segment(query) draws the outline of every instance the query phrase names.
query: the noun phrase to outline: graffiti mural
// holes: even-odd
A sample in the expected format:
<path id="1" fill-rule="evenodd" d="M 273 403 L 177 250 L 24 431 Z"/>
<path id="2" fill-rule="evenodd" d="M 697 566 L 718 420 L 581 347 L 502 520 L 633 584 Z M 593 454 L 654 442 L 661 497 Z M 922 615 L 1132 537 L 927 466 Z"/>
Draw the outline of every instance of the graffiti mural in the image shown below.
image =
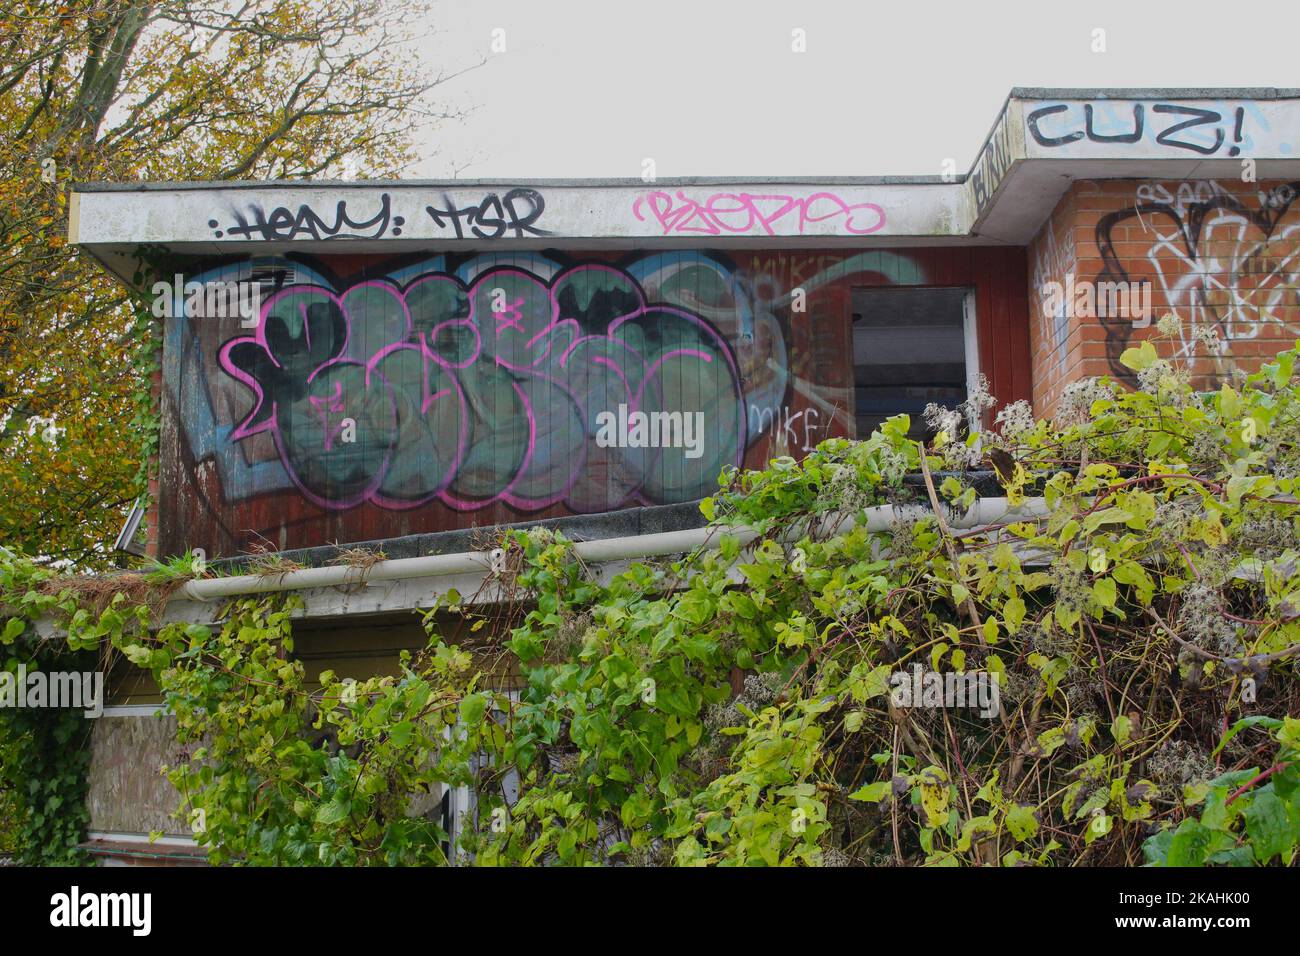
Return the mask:
<path id="1" fill-rule="evenodd" d="M 991 377 L 1010 395 L 1017 383 L 997 377 L 1015 366 L 995 350 L 1029 347 L 1006 330 L 1027 278 L 1017 249 L 796 251 L 775 248 L 741 252 L 692 250 L 575 252 L 509 249 L 466 252 L 209 257 L 173 268 L 188 282 L 257 282 L 262 294 L 254 316 L 169 313 L 164 321 L 163 408 L 158 497 L 159 552 L 171 555 L 200 546 L 212 557 L 268 546 L 282 550 L 692 502 L 713 492 L 723 467 L 763 468 L 774 456 L 802 457 L 827 438 L 855 434 L 856 400 L 852 342 L 852 291 L 859 286 L 981 285 Z M 358 205 L 351 221 L 370 218 Z"/>
<path id="2" fill-rule="evenodd" d="M 643 288 L 629 272 L 601 264 L 563 270 L 548 280 L 516 267 L 491 268 L 467 283 L 448 273 L 426 273 L 401 286 L 388 281 L 364 281 L 341 293 L 308 283 L 283 289 L 266 302 L 255 334 L 230 340 L 220 348 L 220 368 L 255 394 L 254 408 L 230 436 L 234 442 L 269 431 L 288 477 L 306 498 L 325 508 L 349 508 L 367 500 L 385 508 L 411 508 L 436 500 L 456 510 L 473 510 L 499 501 L 523 512 L 561 503 L 575 512 L 607 511 L 629 502 L 664 503 L 701 497 L 713 488 L 722 465 L 739 465 L 745 448 L 747 416 L 737 362 L 730 345 L 711 323 L 689 310 L 647 302 Z M 697 442 L 598 442 L 603 413 L 680 423 L 686 415 L 705 424 Z"/>
<path id="3" fill-rule="evenodd" d="M 1137 186 L 1134 204 L 1103 216 L 1096 225 L 1095 238 L 1104 267 L 1097 281 L 1152 280 L 1168 311 L 1181 319 L 1180 353 L 1201 374 L 1223 375 L 1233 352 L 1242 342 L 1255 339 L 1292 339 L 1300 333 L 1300 207 L 1296 203 L 1300 181 L 1236 193 L 1213 181 L 1185 181 L 1177 184 L 1145 183 Z M 1128 320 L 1102 316 L 1107 338 L 1107 357 L 1115 375 L 1130 379 L 1133 373 L 1119 363 L 1119 356 L 1139 333 Z M 1217 351 L 1196 346 L 1198 342 L 1218 341 Z M 1137 244 L 1141 252 L 1122 254 Z"/>

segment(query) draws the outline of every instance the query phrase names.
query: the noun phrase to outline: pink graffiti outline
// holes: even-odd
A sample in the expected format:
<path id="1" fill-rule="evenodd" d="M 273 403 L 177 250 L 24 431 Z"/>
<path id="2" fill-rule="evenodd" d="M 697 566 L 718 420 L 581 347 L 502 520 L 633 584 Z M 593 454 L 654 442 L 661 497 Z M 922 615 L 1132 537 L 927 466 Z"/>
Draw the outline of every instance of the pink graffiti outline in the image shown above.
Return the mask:
<path id="1" fill-rule="evenodd" d="M 785 194 L 761 194 L 722 192 L 710 194 L 702 201 L 690 198 L 680 189 L 674 196 L 664 191 L 650 191 L 633 200 L 632 213 L 640 221 L 646 221 L 645 206 L 658 223 L 663 235 L 688 234 L 717 236 L 726 233 L 740 235 L 754 232 L 757 225 L 761 235 L 777 236 L 776 225 L 793 211 L 798 210 L 797 234 L 805 234 L 809 225 L 843 216 L 845 232 L 855 235 L 869 235 L 885 227 L 886 217 L 883 207 L 875 203 L 865 202 L 853 204 L 832 192 L 820 191 L 803 198 Z M 875 222 L 865 226 L 855 226 L 855 215 L 866 210 L 874 214 Z M 812 213 L 818 202 L 829 202 L 838 207 L 821 214 Z M 778 209 L 765 215 L 759 203 L 778 202 Z M 737 225 L 727 220 L 739 213 L 747 214 L 745 223 Z M 689 223 L 698 219 L 704 225 L 696 226 Z"/>
<path id="2" fill-rule="evenodd" d="M 636 308 L 610 322 L 604 334 L 583 335 L 577 319 L 561 317 L 555 281 L 547 282 L 522 269 L 509 267 L 484 271 L 468 289 L 453 276 L 423 276 L 402 290 L 385 280 L 370 280 L 351 287 L 341 295 L 318 285 L 296 285 L 280 290 L 264 303 L 255 334 L 230 340 L 218 350 L 222 369 L 255 393 L 254 408 L 230 436 L 232 441 L 270 430 L 278 454 L 293 484 L 310 502 L 332 511 L 349 508 L 368 500 L 388 509 L 411 509 L 436 498 L 457 511 L 474 510 L 498 501 L 520 510 L 538 510 L 565 500 L 584 468 L 587 454 L 584 443 L 566 482 L 551 495 L 530 499 L 514 492 L 536 455 L 538 425 L 531 401 L 519 381 L 510 382 L 524 409 L 529 436 L 521 461 L 506 487 L 486 500 L 459 499 L 449 490 L 468 455 L 469 416 L 464 391 L 455 371 L 469 368 L 482 356 L 482 336 L 476 320 L 478 288 L 505 271 L 546 289 L 551 311 L 549 323 L 525 342 L 525 351 L 547 338 L 542 355 L 521 368 L 494 354 L 496 364 L 549 383 L 568 397 L 586 435 L 589 426 L 584 408 L 567 384 L 536 369 L 550 354 L 560 329 L 571 329 L 575 334 L 558 362 L 565 368 L 578 347 L 589 342 L 616 344 L 636 358 L 644 372 L 634 394 L 624 370 L 609 356 L 595 355 L 592 362 L 614 370 L 633 408 L 640 407 L 649 378 L 671 356 L 686 354 L 712 363 L 714 357 L 699 349 L 675 349 L 648 365 L 640 352 L 615 333 L 622 326 L 652 311 L 676 316 L 717 338 L 717 330 L 694 314 L 666 305 L 649 305 L 641 296 Z M 422 415 L 437 401 L 455 396 L 460 412 L 460 427 L 454 459 L 433 490 L 415 500 L 394 499 L 379 492 L 395 451 L 388 447 L 377 472 L 362 490 L 342 498 L 324 498 L 306 487 L 291 464 L 276 418 L 277 404 L 273 401 L 266 421 L 248 428 L 266 398 L 259 382 L 230 360 L 230 352 L 238 343 L 257 343 L 276 368 L 282 368 L 266 341 L 266 321 L 278 300 L 290 295 L 304 296 L 316 293 L 337 305 L 344 320 L 344 338 L 339 355 L 315 368 L 307 377 L 308 384 L 334 365 L 364 367 L 367 388 L 373 379 L 385 386 L 392 421 L 398 423 L 396 389 L 377 369 L 382 360 L 401 349 L 418 351 L 423 366 Z M 405 339 L 384 346 L 364 363 L 345 357 L 352 338 L 352 317 L 343 300 L 368 286 L 382 288 L 400 303 Z M 451 281 L 468 294 L 469 316 L 442 321 L 412 342 L 413 321 L 405 297 L 422 282 Z M 432 346 L 442 329 L 464 324 L 471 328 L 476 339 L 470 357 L 456 362 L 446 360 Z M 559 273 L 566 281 L 586 270 L 607 272 L 623 280 L 625 272 L 603 264 L 588 264 Z M 743 460 L 747 424 L 742 403 L 738 403 L 736 464 Z M 335 382 L 335 391 L 323 399 L 309 396 L 313 408 L 326 401 L 331 411 L 343 410 L 342 382 Z M 523 333 L 522 296 L 509 306 L 514 319 L 497 328 L 497 336 L 507 326 Z M 431 364 L 442 368 L 452 387 L 433 391 L 429 380 Z M 718 339 L 735 383 L 740 382 L 738 368 L 725 341 Z M 634 497 L 640 498 L 646 475 L 612 506 L 617 507 Z M 306 330 L 306 309 L 310 301 L 297 305 Z M 327 433 L 326 451 L 333 446 Z"/>

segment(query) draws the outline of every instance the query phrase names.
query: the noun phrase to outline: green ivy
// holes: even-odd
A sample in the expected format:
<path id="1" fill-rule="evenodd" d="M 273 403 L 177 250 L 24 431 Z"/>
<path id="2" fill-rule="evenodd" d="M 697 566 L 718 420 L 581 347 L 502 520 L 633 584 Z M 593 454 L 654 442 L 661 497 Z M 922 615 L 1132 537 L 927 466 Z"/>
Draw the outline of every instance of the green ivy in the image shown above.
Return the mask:
<path id="1" fill-rule="evenodd" d="M 908 438 L 912 423 L 898 416 L 864 441 L 828 440 L 801 462 L 780 458 L 760 472 L 726 471 L 703 513 L 721 529 L 717 547 L 595 576 L 560 534 L 544 529 L 504 534 L 497 582 L 515 596 L 501 618 L 454 594 L 425 620 L 429 641 L 391 676 L 344 682 L 327 672 L 313 688 L 293 653 L 292 605 L 269 599 L 232 602 L 219 625 L 149 627 L 148 601 L 125 591 L 94 603 L 7 555 L 0 597 L 22 634 L 35 616 L 59 617 L 74 651 L 107 645 L 155 675 L 193 756 L 168 771 L 213 862 L 255 864 L 441 864 L 454 857 L 481 865 L 923 865 L 1290 864 L 1300 837 L 1296 659 L 1300 654 L 1300 404 L 1294 378 L 1297 350 L 1208 395 L 1193 389 L 1185 372 L 1145 344 L 1123 354 L 1141 386 L 1130 392 L 1103 378 L 1070 385 L 1051 423 L 1010 406 L 984 431 L 963 431 L 961 415 L 932 411 L 935 438 L 923 446 Z M 976 499 L 969 469 L 991 462 L 1011 504 L 1041 495 L 1047 513 L 968 533 L 930 511 L 873 532 L 860 520 L 872 506 L 947 500 L 950 518 Z M 905 707 L 891 697 L 892 680 L 916 667 L 948 678 L 979 673 L 997 681 L 1000 709 Z M 466 786 L 478 797 L 455 848 L 426 803 L 444 788 Z M 499 636 L 488 643 L 444 640 L 436 622 L 450 616 Z"/>
<path id="2" fill-rule="evenodd" d="M 77 846 L 83 841 L 88 817 L 86 799 L 89 770 L 91 722 L 78 710 L 2 707 L 0 713 L 0 807 L 7 816 L 0 826 L 0 854 L 10 855 L 22 865 L 73 865 L 85 862 L 85 855 Z M 56 670 L 84 672 L 95 668 L 97 654 L 84 650 L 70 650 L 67 644 L 36 639 L 34 629 L 11 617 L 0 634 L 0 653 L 4 658 L 3 670 L 16 675 L 21 664 L 27 673 Z"/>
<path id="3" fill-rule="evenodd" d="M 1175 828 L 1162 830 L 1143 845 L 1147 860 L 1153 866 L 1196 866 L 1215 864 L 1238 866 L 1264 865 L 1277 861 L 1289 867 L 1296 857 L 1297 835 L 1300 831 L 1300 720 L 1290 717 L 1279 719 L 1259 716 L 1241 719 L 1231 728 L 1220 747 L 1243 729 L 1258 726 L 1273 729 L 1279 746 L 1274 763 L 1263 771 L 1255 767 L 1228 772 L 1189 787 L 1183 801 L 1187 807 L 1204 806 L 1199 817 L 1189 815 Z"/>

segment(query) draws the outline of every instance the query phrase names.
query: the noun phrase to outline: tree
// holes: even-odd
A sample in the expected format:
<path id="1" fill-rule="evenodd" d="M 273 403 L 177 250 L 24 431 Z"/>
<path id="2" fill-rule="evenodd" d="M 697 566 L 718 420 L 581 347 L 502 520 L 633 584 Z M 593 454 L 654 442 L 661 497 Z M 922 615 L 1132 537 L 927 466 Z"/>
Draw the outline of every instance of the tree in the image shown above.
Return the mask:
<path id="1" fill-rule="evenodd" d="M 94 567 L 110 561 L 107 551 L 131 503 L 144 489 L 155 408 L 149 392 L 150 326 L 128 292 L 65 242 L 68 185 L 89 181 L 262 179 L 340 176 L 354 167 L 373 177 L 397 177 L 413 160 L 412 128 L 453 114 L 432 109 L 429 93 L 456 73 L 422 74 L 415 63 L 411 28 L 426 14 L 423 0 L 70 0 L 0 0 L 0 407 L 0 542 L 40 557 Z"/>

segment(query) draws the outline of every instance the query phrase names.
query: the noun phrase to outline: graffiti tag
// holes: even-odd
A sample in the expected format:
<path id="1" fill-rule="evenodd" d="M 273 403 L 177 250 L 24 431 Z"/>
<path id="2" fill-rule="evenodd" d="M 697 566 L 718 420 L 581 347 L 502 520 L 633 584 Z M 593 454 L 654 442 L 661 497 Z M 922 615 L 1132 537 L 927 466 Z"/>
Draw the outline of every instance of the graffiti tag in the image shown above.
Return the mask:
<path id="1" fill-rule="evenodd" d="M 1131 110 L 1118 110 L 1111 104 L 1083 103 L 1081 119 L 1071 104 L 1060 103 L 1042 107 L 1027 114 L 1026 125 L 1030 134 L 1039 145 L 1050 148 L 1062 147 L 1085 139 L 1091 142 L 1114 144 L 1135 144 L 1150 138 L 1155 144 L 1205 155 L 1215 154 L 1232 137 L 1226 155 L 1234 157 L 1241 153 L 1245 109 L 1239 106 L 1229 112 L 1167 103 L 1155 103 L 1148 108 L 1142 103 L 1132 103 Z"/>
<path id="2" fill-rule="evenodd" d="M 346 199 L 336 203 L 332 219 L 319 213 L 308 203 L 300 204 L 296 211 L 286 206 L 278 206 L 268 212 L 261 205 L 251 204 L 247 207 L 252 222 L 239 209 L 232 212 L 236 223 L 222 229 L 218 219 L 210 219 L 208 223 L 216 238 L 231 237 L 267 240 L 290 240 L 309 238 L 314 240 L 380 238 L 391 229 L 393 235 L 400 235 L 404 219 L 391 214 L 390 196 L 386 192 L 380 197 L 378 210 L 366 218 L 354 218 L 349 213 Z"/>
<path id="3" fill-rule="evenodd" d="M 872 234 L 885 226 L 886 217 L 883 208 L 873 202 L 851 203 L 831 192 L 818 192 L 806 197 L 797 197 L 786 194 L 714 193 L 701 200 L 690 198 L 680 190 L 673 194 L 662 191 L 652 191 L 636 198 L 632 206 L 633 215 L 641 222 L 651 218 L 658 223 L 663 235 L 682 234 L 692 235 L 759 234 L 773 236 L 780 234 L 804 234 L 810 227 L 825 222 L 834 222 L 839 230 L 856 235 Z"/>
<path id="4" fill-rule="evenodd" d="M 1146 184 L 1138 188 L 1138 203 L 1105 215 L 1096 225 L 1095 238 L 1104 265 L 1098 282 L 1128 281 L 1128 256 L 1122 255 L 1124 238 L 1119 227 L 1137 228 L 1149 241 L 1143 271 L 1153 271 L 1163 299 L 1180 321 L 1183 353 L 1194 361 L 1197 336 L 1209 334 L 1219 341 L 1219 357 L 1231 351 L 1234 340 L 1255 338 L 1271 326 L 1273 334 L 1290 338 L 1298 332 L 1289 307 L 1300 275 L 1292 249 L 1300 230 L 1291 211 L 1300 189 L 1300 182 L 1284 183 L 1250 198 L 1235 196 L 1215 184 L 1179 184 L 1176 196 L 1165 186 Z M 1107 357 L 1116 376 L 1131 382 L 1134 374 L 1119 361 L 1131 341 L 1133 325 L 1100 315 L 1107 334 Z"/>
<path id="5" fill-rule="evenodd" d="M 216 217 L 207 221 L 215 237 L 272 240 L 376 239 L 401 236 L 407 221 L 402 215 L 394 215 L 390 194 L 380 195 L 378 208 L 366 217 L 350 211 L 346 200 L 339 200 L 330 214 L 319 212 L 309 203 L 269 208 L 256 204 L 232 211 L 233 223 L 224 226 Z M 462 206 L 448 193 L 443 194 L 441 205 L 426 205 L 427 214 L 438 229 L 454 234 L 455 238 L 499 239 L 504 237 L 547 236 L 552 234 L 538 225 L 545 209 L 544 197 L 534 189 L 514 188 L 501 195 L 493 191 L 479 200 Z"/>
<path id="6" fill-rule="evenodd" d="M 990 136 L 989 140 L 981 154 L 975 170 L 971 173 L 970 180 L 978 210 L 982 212 L 1010 168 L 1014 159 L 1010 136 L 1009 126 L 1004 117 Z"/>
<path id="7" fill-rule="evenodd" d="M 484 239 L 499 239 L 511 231 L 516 239 L 525 236 L 549 236 L 551 233 L 535 225 L 545 210 L 545 200 L 538 191 L 526 188 L 514 188 L 501 197 L 495 192 L 487 194 L 480 202 L 458 207 L 450 195 L 444 194 L 443 207 L 427 206 L 426 211 L 434 223 L 441 229 L 453 228 L 457 239 L 465 238 L 467 228 L 473 237 Z"/>

